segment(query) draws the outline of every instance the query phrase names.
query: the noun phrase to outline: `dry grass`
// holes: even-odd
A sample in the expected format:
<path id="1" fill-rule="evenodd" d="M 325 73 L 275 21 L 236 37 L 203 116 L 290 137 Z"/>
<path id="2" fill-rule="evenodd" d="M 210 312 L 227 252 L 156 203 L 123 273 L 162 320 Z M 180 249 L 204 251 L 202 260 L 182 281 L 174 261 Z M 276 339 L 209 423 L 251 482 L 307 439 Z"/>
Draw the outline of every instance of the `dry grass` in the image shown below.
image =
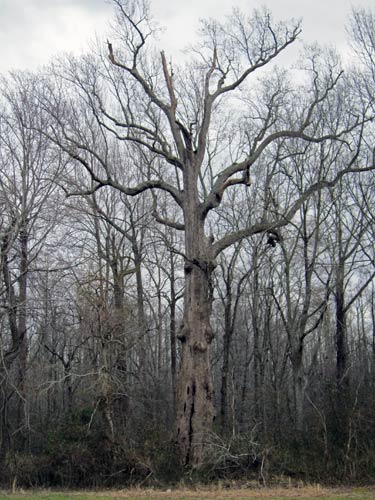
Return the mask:
<path id="1" fill-rule="evenodd" d="M 162 491 L 158 490 L 134 490 L 120 491 L 103 494 L 108 496 L 108 498 L 121 499 L 159 499 L 168 500 L 197 499 L 201 500 L 210 499 L 267 499 L 267 500 L 284 498 L 282 499 L 297 498 L 304 499 L 323 498 L 335 498 L 335 496 L 351 495 L 354 491 L 334 489 L 315 487 L 308 487 L 288 489 L 284 488 L 268 489 L 201 489 L 197 490 L 185 489 L 180 489 L 171 491 L 167 490 Z M 95 498 L 95 494 L 90 495 L 88 498 Z M 375 489 L 372 496 L 375 500 Z"/>
<path id="2" fill-rule="evenodd" d="M 113 499 L 138 499 L 142 500 L 155 499 L 171 500 L 192 499 L 206 500 L 211 499 L 253 499 L 262 498 L 267 500 L 285 498 L 319 498 L 330 497 L 335 498 L 334 495 L 339 494 L 350 493 L 350 490 L 345 491 L 341 490 L 334 490 L 317 486 L 297 488 L 273 488 L 251 489 L 247 488 L 235 489 L 188 489 L 166 490 L 156 490 L 152 489 L 146 490 L 142 489 L 124 490 L 101 493 L 102 497 L 106 497 Z M 91 493 L 87 498 L 95 498 L 96 493 Z M 375 489 L 374 491 L 374 499 L 375 497 Z"/>
<path id="3" fill-rule="evenodd" d="M 342 498 L 375 499 L 375 489 L 369 490 L 362 489 L 361 491 L 350 490 L 322 488 L 318 486 L 295 488 L 249 489 L 245 488 L 237 489 L 180 489 L 171 491 L 167 490 L 162 491 L 158 490 L 132 490 L 112 492 L 102 495 L 115 499 L 141 499 L 145 500 L 154 499 L 172 500 L 199 499 L 199 500 L 212 499 L 218 500 L 225 499 L 265 499 L 269 500 L 290 499 L 296 498 L 303 499 L 327 498 L 328 499 Z M 94 494 L 86 498 L 96 498 Z"/>
<path id="4" fill-rule="evenodd" d="M 347 489 L 339 488 L 335 489 L 323 488 L 318 485 L 307 487 L 296 488 L 232 489 L 215 489 L 211 488 L 203 489 L 179 489 L 171 490 L 139 489 L 93 492 L 53 492 L 49 491 L 29 492 L 20 491 L 14 494 L 0 493 L 0 500 L 124 500 L 204 500 L 208 499 L 223 500 L 254 500 L 258 499 L 273 500 L 303 499 L 308 500 L 318 499 L 325 500 L 375 500 L 375 488 Z"/>

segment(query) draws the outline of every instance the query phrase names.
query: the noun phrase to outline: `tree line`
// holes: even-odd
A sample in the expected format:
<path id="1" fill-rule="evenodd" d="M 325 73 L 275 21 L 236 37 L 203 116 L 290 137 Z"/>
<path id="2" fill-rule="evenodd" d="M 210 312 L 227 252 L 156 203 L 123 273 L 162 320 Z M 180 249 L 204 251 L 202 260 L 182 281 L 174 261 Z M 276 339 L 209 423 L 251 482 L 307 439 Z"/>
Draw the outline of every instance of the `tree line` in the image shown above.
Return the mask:
<path id="1" fill-rule="evenodd" d="M 199 41 L 176 63 L 157 47 L 157 26 L 146 4 L 130 0 L 112 0 L 115 15 L 111 39 L 81 57 L 63 56 L 37 72 L 14 72 L 1 78 L 0 127 L 0 302 L 0 333 L 0 465 L 4 484 L 92 486 L 178 480 L 188 471 L 206 477 L 255 477 L 264 483 L 273 476 L 372 480 L 375 365 L 374 168 L 375 13 L 354 7 L 347 24 L 353 55 L 344 66 L 336 51 L 314 45 L 304 47 L 298 60 L 291 66 L 276 63 L 302 35 L 300 21 L 276 22 L 264 7 L 246 15 L 236 10 L 224 21 L 202 20 Z"/>

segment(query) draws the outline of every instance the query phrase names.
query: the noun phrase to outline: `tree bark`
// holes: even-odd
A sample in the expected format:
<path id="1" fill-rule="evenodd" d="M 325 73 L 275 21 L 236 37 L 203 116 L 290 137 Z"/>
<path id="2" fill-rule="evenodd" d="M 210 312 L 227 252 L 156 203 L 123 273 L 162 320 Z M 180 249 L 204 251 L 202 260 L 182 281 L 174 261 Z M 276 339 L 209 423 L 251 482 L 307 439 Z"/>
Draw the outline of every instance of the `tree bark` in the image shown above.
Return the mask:
<path id="1" fill-rule="evenodd" d="M 230 349 L 233 332 L 232 315 L 232 297 L 231 284 L 227 282 L 227 292 L 225 300 L 224 323 L 223 350 L 222 379 L 221 377 L 221 394 L 220 417 L 220 422 L 223 432 L 226 428 L 228 423 L 227 420 L 227 402 L 228 384 L 229 362 Z"/>
<path id="2" fill-rule="evenodd" d="M 336 309 L 335 313 L 336 317 L 335 339 L 336 353 L 336 432 L 337 436 L 336 443 L 341 446 L 346 446 L 349 427 L 349 416 L 348 412 L 349 404 L 349 379 L 347 367 L 347 333 L 344 282 L 344 261 L 340 259 L 338 265 L 336 276 L 335 305 Z"/>
<path id="3" fill-rule="evenodd" d="M 298 442 L 303 435 L 304 427 L 304 406 L 306 383 L 306 377 L 304 372 L 303 353 L 304 347 L 302 338 L 291 356 L 294 386 L 295 412 L 295 428 L 297 440 Z"/>
<path id="4" fill-rule="evenodd" d="M 178 437 L 182 463 L 186 465 L 197 466 L 202 462 L 204 456 L 205 438 L 210 430 L 214 416 L 213 399 L 213 388 L 210 370 L 210 346 L 213 336 L 209 320 L 208 274 L 195 266 L 187 270 L 185 298 L 186 302 L 182 329 L 180 333 L 180 339 L 182 343 L 182 357 L 179 375 L 177 415 Z"/>
<path id="5" fill-rule="evenodd" d="M 146 349 L 145 345 L 146 337 L 146 320 L 144 302 L 143 277 L 142 276 L 142 256 L 136 240 L 136 237 L 133 233 L 133 239 L 132 248 L 134 260 L 136 281 L 137 297 L 137 311 L 138 333 L 138 340 L 139 338 L 138 346 L 139 368 L 139 372 L 142 383 L 146 383 Z"/>
<path id="6" fill-rule="evenodd" d="M 22 420 L 27 418 L 27 400 L 25 382 L 27 367 L 28 350 L 27 331 L 27 314 L 26 310 L 27 292 L 28 264 L 28 234 L 25 228 L 22 228 L 19 235 L 20 249 L 20 275 L 18 280 L 19 284 L 18 309 L 18 335 L 20 340 L 19 353 L 17 360 L 17 368 L 18 372 L 17 377 L 18 390 L 21 397 L 19 401 L 18 410 L 18 416 L 19 424 L 21 425 Z"/>
<path id="7" fill-rule="evenodd" d="M 182 343 L 182 358 L 179 372 L 177 414 L 177 439 L 180 451 L 180 457 L 182 464 L 194 467 L 199 466 L 203 461 L 206 438 L 211 429 L 214 416 L 213 397 L 213 387 L 210 366 L 210 345 L 213 339 L 213 333 L 210 323 L 210 317 L 212 306 L 212 291 L 211 277 L 215 265 L 212 257 L 211 246 L 204 232 L 204 222 L 200 216 L 198 208 L 199 203 L 196 170 L 188 167 L 185 172 L 185 191 L 190 194 L 184 198 L 185 232 L 185 281 L 183 322 L 179 334 L 179 338 Z"/>
<path id="8" fill-rule="evenodd" d="M 171 267 L 170 282 L 170 352 L 170 362 L 171 378 L 172 386 L 173 408 L 173 416 L 176 417 L 177 386 L 177 356 L 176 333 L 176 304 L 177 300 L 175 286 L 175 273 L 173 255 L 171 251 L 170 256 Z"/>
<path id="9" fill-rule="evenodd" d="M 336 281 L 336 293 L 335 297 L 336 307 L 336 330 L 335 334 L 336 348 L 336 377 L 338 392 L 340 394 L 342 387 L 348 385 L 347 364 L 347 350 L 346 327 L 346 318 L 344 290 L 344 265 L 341 261 L 338 266 Z"/>
<path id="10" fill-rule="evenodd" d="M 252 255 L 253 261 L 254 274 L 253 281 L 253 291 L 252 302 L 251 321 L 254 340 L 253 339 L 254 365 L 253 379 L 254 383 L 254 415 L 256 423 L 261 422 L 262 418 L 263 395 L 262 388 L 263 380 L 264 376 L 263 355 L 260 343 L 260 330 L 259 325 L 260 321 L 259 317 L 260 305 L 260 298 L 258 253 L 256 249 Z"/>

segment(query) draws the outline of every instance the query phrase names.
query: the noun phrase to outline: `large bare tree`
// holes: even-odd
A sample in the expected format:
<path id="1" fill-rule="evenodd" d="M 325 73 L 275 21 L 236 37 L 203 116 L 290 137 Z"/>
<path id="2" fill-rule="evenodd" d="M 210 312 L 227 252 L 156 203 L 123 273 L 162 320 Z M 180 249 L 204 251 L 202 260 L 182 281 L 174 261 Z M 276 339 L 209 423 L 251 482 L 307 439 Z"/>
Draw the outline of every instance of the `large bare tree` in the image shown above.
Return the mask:
<path id="1" fill-rule="evenodd" d="M 275 69 L 273 60 L 296 40 L 302 30 L 298 21 L 274 23 L 268 10 L 259 10 L 248 16 L 236 11 L 223 23 L 208 21 L 201 25 L 201 42 L 191 49 L 189 58 L 180 65 L 172 64 L 163 51 L 156 53 L 152 40 L 156 30 L 146 4 L 130 0 L 114 0 L 116 23 L 113 36 L 102 55 L 68 60 L 53 67 L 55 83 L 46 84 L 40 101 L 48 116 L 43 132 L 73 160 L 72 164 L 85 170 L 91 180 L 87 186 L 69 193 L 88 196 L 105 187 L 115 188 L 129 196 L 137 196 L 152 190 L 154 194 L 154 216 L 157 222 L 185 233 L 183 250 L 185 283 L 183 317 L 178 335 L 182 345 L 182 352 L 177 393 L 177 437 L 182 465 L 199 466 L 204 458 L 205 442 L 214 418 L 213 391 L 210 369 L 210 345 L 214 336 L 210 321 L 212 306 L 212 278 L 218 255 L 232 245 L 255 234 L 269 232 L 277 244 L 279 229 L 289 223 L 312 194 L 324 188 L 333 186 L 345 173 L 373 168 L 357 166 L 356 147 L 352 148 L 352 131 L 367 119 L 360 109 L 348 112 L 341 68 L 336 57 L 323 55 L 316 49 L 307 57 L 305 66 L 292 82 L 288 72 Z M 294 174 L 292 164 L 288 165 L 287 157 L 303 154 L 308 146 L 314 148 L 318 143 L 342 141 L 345 158 L 344 167 L 322 179 L 318 171 L 309 173 L 300 189 L 265 214 L 254 207 L 245 223 L 223 235 L 215 226 L 215 213 L 225 202 L 228 190 L 267 190 L 271 192 Z M 280 166 L 267 176 L 263 172 L 263 157 L 270 154 Z M 170 216 L 162 216 L 158 211 L 158 197 L 170 196 Z M 103 154 L 97 144 L 104 141 L 109 148 L 116 138 L 118 155 Z M 137 169 L 132 183 L 126 182 L 122 171 Z M 262 77 L 261 84 L 253 79 L 255 71 Z M 265 66 L 271 66 L 272 72 L 265 73 Z"/>

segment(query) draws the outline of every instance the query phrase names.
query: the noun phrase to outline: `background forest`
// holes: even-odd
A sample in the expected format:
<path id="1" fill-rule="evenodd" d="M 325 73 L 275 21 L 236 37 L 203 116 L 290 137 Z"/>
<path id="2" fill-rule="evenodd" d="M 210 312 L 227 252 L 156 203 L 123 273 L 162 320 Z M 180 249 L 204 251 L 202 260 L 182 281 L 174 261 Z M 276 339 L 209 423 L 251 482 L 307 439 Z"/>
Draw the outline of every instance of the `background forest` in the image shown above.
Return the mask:
<path id="1" fill-rule="evenodd" d="M 375 268 L 374 264 L 375 204 L 374 175 L 375 13 L 355 8 L 347 24 L 352 50 L 343 65 L 334 49 L 305 46 L 291 65 L 287 55 L 302 31 L 299 21 L 275 22 L 265 8 L 246 16 L 237 11 L 224 22 L 202 21 L 200 41 L 176 63 L 156 49 L 158 28 L 144 3 L 115 0 L 112 39 L 83 57 L 63 56 L 36 73 L 13 72 L 0 80 L 0 486 L 105 486 L 173 481 L 184 478 L 254 478 L 264 484 L 274 476 L 324 481 L 375 481 Z"/>

